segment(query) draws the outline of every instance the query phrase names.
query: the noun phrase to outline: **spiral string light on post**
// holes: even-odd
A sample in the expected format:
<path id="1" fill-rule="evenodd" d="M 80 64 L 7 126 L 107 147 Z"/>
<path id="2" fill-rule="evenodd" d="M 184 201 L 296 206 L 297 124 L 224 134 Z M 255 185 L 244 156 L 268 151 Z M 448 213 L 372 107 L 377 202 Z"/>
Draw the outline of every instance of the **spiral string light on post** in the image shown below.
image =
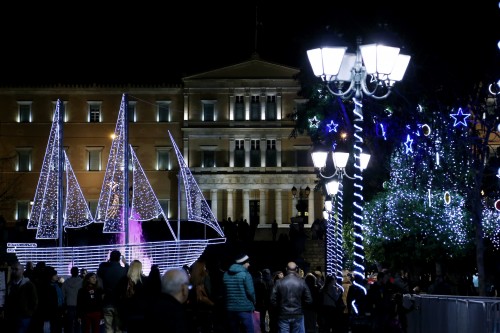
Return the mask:
<path id="1" fill-rule="evenodd" d="M 352 98 L 354 105 L 353 115 L 354 135 L 354 162 L 355 160 L 353 215 L 355 241 L 354 246 L 354 277 L 353 286 L 361 288 L 366 296 L 363 236 L 363 210 L 364 204 L 363 193 L 363 178 L 361 164 L 361 160 L 363 152 L 363 107 L 362 103 L 364 95 L 377 99 L 384 99 L 390 94 L 394 84 L 402 79 L 410 60 L 410 56 L 401 54 L 399 48 L 385 46 L 378 44 L 361 45 L 361 40 L 357 39 L 356 54 L 346 53 L 347 47 L 327 47 L 308 50 L 307 54 L 314 74 L 322 79 L 330 93 L 345 100 Z M 357 312 L 356 300 L 351 304 Z M 348 88 L 344 87 L 345 82 L 349 82 Z"/>

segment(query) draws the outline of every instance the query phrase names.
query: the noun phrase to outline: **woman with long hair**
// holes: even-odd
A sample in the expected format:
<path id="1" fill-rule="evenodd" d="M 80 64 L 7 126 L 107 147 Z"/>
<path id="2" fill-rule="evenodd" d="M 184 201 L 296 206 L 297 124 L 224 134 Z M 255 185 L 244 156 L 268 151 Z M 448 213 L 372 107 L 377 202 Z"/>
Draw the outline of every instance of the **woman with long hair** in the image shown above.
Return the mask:
<path id="1" fill-rule="evenodd" d="M 212 327 L 212 319 L 214 307 L 215 304 L 211 298 L 211 282 L 209 273 L 207 269 L 205 261 L 199 259 L 192 264 L 190 282 L 193 286 L 191 292 L 191 301 L 190 306 L 192 313 L 193 324 L 198 331 L 205 332 L 209 332 Z"/>
<path id="2" fill-rule="evenodd" d="M 129 333 L 142 332 L 144 329 L 144 317 L 146 301 L 145 284 L 145 278 L 142 272 L 143 267 L 141 261 L 138 260 L 134 260 L 130 263 L 127 275 L 120 280 L 118 285 L 119 313 L 123 327 L 121 328 Z"/>

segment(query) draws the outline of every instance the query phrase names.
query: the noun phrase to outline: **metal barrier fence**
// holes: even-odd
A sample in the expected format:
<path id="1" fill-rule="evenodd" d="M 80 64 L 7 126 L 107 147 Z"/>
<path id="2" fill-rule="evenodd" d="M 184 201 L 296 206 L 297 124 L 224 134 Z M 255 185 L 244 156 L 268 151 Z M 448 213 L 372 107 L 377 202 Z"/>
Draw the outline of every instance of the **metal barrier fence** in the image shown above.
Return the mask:
<path id="1" fill-rule="evenodd" d="M 408 322 L 408 333 L 500 333 L 500 299 L 491 297 L 475 297 L 432 295 L 415 295 L 412 297 L 413 303 L 413 309 L 407 314 Z"/>

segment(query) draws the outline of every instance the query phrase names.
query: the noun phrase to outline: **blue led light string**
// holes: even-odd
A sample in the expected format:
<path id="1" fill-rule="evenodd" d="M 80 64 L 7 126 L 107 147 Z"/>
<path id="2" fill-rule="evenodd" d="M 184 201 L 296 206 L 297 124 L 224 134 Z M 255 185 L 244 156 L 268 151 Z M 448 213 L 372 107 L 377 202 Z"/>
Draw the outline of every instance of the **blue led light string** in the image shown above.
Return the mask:
<path id="1" fill-rule="evenodd" d="M 333 213 L 329 211 L 328 218 L 326 228 L 326 276 L 335 276 L 335 263 L 334 265 L 336 248 L 335 245 L 335 221 L 333 217 Z"/>
<path id="2" fill-rule="evenodd" d="M 336 235 L 336 254 L 337 258 L 336 260 L 337 266 L 336 273 L 337 281 L 337 285 L 342 286 L 343 275 L 342 275 L 344 251 L 343 246 L 343 187 L 342 174 L 339 178 L 339 187 L 336 198 L 337 221 L 336 226 L 337 226 Z"/>
<path id="3" fill-rule="evenodd" d="M 353 121 L 355 130 L 354 135 L 355 139 L 354 144 L 354 156 L 355 160 L 354 185 L 353 215 L 354 233 L 354 278 L 353 285 L 354 285 L 362 289 L 366 296 L 366 288 L 364 287 L 365 275 L 364 258 L 365 256 L 363 242 L 363 209 L 364 201 L 362 192 L 363 190 L 363 178 L 362 171 L 360 164 L 363 140 L 362 135 L 363 116 L 362 111 L 362 94 L 361 89 L 357 89 L 354 98 L 353 96 L 354 108 L 354 121 Z"/>

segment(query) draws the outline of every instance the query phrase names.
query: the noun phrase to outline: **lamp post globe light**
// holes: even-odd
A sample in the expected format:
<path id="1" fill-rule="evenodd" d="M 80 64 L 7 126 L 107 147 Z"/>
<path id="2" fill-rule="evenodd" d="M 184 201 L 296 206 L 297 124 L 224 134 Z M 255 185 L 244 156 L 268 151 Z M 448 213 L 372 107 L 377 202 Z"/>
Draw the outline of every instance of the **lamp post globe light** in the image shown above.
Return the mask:
<path id="1" fill-rule="evenodd" d="M 360 288 L 366 296 L 363 237 L 363 210 L 364 202 L 362 193 L 363 187 L 363 179 L 361 161 L 364 156 L 363 147 L 363 95 L 377 99 L 384 99 L 390 94 L 394 84 L 402 79 L 411 57 L 400 53 L 400 48 L 375 44 L 361 45 L 361 40 L 357 39 L 356 54 L 346 53 L 347 47 L 325 47 L 308 50 L 307 55 L 314 73 L 317 77 L 321 78 L 330 93 L 345 100 L 352 98 L 354 105 L 353 115 L 354 137 L 354 199 L 353 204 L 354 242 L 354 277 L 353 286 Z M 327 178 L 322 174 L 320 168 L 320 177 Z M 336 163 L 335 154 L 331 155 Z M 357 306 L 353 303 L 355 312 Z M 326 161 L 326 156 L 321 157 Z M 341 174 L 346 175 L 344 170 Z"/>

